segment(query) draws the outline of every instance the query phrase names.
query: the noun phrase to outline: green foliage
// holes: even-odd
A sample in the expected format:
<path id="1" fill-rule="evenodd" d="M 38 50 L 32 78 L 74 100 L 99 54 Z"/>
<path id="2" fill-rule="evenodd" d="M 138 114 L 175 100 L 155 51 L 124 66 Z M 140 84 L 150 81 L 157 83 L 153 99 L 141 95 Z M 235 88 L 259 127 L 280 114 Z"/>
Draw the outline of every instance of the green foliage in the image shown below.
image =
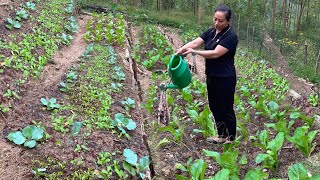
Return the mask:
<path id="1" fill-rule="evenodd" d="M 21 24 L 17 21 L 14 20 L 10 18 L 7 18 L 8 25 L 7 23 L 6 26 L 6 27 L 11 30 L 12 30 L 13 27 L 17 29 L 20 29 L 21 28 Z"/>
<path id="2" fill-rule="evenodd" d="M 136 129 L 136 124 L 132 119 L 128 118 L 126 118 L 123 114 L 119 113 L 117 113 L 116 115 L 115 113 L 115 118 L 113 122 L 112 121 L 112 125 L 118 128 L 121 132 L 120 137 L 122 134 L 125 135 L 128 139 L 129 137 L 129 133 L 128 135 L 125 129 L 129 130 L 130 131 L 131 131 L 135 129 Z"/>
<path id="3" fill-rule="evenodd" d="M 239 164 L 246 164 L 246 160 L 242 160 L 245 159 L 246 159 L 245 156 L 240 159 L 238 163 L 238 150 L 232 150 L 230 149 L 228 150 L 222 154 L 219 153 L 214 151 L 207 150 L 203 150 L 205 156 L 213 157 L 216 161 L 221 167 L 222 169 L 226 169 L 229 170 L 231 179 L 239 179 L 239 174 L 240 168 Z"/>
<path id="4" fill-rule="evenodd" d="M 269 141 L 267 146 L 266 149 L 267 149 L 266 153 L 261 153 L 256 157 L 255 162 L 258 164 L 263 163 L 263 167 L 271 170 L 275 170 L 277 168 L 279 161 L 278 156 L 278 152 L 281 148 L 283 144 L 284 140 L 284 134 L 285 133 L 281 132 L 277 134 L 277 135 L 274 140 Z"/>
<path id="5" fill-rule="evenodd" d="M 163 140 L 158 143 L 158 146 L 160 146 L 164 143 L 168 142 L 169 141 L 170 143 L 170 141 L 175 142 L 179 144 L 183 143 L 182 142 L 182 141 L 184 130 L 186 126 L 186 124 L 183 125 L 179 127 L 175 128 L 174 127 L 174 126 L 169 125 L 164 127 L 160 127 L 158 128 L 158 132 L 168 132 L 174 137 L 171 139 L 172 138 L 164 140 L 166 141 Z M 167 141 L 165 140 L 169 140 Z"/>
<path id="6" fill-rule="evenodd" d="M 24 144 L 24 146 L 29 148 L 33 148 L 37 145 L 37 141 L 38 141 L 43 138 L 44 130 L 35 126 L 31 125 L 24 127 L 21 133 L 21 131 L 10 132 L 7 137 L 8 139 L 16 144 L 20 145 Z"/>
<path id="7" fill-rule="evenodd" d="M 313 107 L 317 107 L 319 103 L 319 94 L 315 93 L 311 94 L 308 96 L 308 101 Z"/>
<path id="8" fill-rule="evenodd" d="M 21 19 L 26 19 L 24 20 L 28 19 L 28 15 L 25 10 L 21 10 L 16 12 L 16 16 L 15 19 L 19 21 L 23 20 Z"/>
<path id="9" fill-rule="evenodd" d="M 268 174 L 265 172 L 264 172 L 260 169 L 252 169 L 248 171 L 245 176 L 245 180 L 252 180 L 252 179 L 256 180 L 260 180 L 267 179 L 268 178 Z"/>
<path id="10" fill-rule="evenodd" d="M 310 175 L 309 177 L 308 171 L 304 166 L 304 165 L 300 163 L 296 163 L 289 167 L 288 174 L 290 180 L 316 180 L 320 179 L 320 175 Z"/>
<path id="11" fill-rule="evenodd" d="M 189 176 L 187 177 L 177 174 L 174 176 L 179 180 L 186 180 L 190 179 L 195 180 L 200 180 L 204 179 L 205 172 L 207 167 L 207 163 L 202 159 L 198 159 L 193 162 L 193 161 L 192 157 L 190 157 L 186 164 L 187 165 L 184 165 L 180 163 L 176 163 L 175 165 L 175 169 L 178 169 L 184 172 L 188 173 Z"/>
<path id="12" fill-rule="evenodd" d="M 127 100 L 121 101 L 121 104 L 124 106 L 125 110 L 129 110 L 135 108 L 135 102 L 133 99 L 129 98 L 125 99 Z"/>
<path id="13" fill-rule="evenodd" d="M 123 164 L 124 169 L 132 175 L 132 176 L 136 176 L 137 174 L 141 177 L 140 178 L 144 179 L 146 175 L 145 172 L 150 169 L 149 168 L 150 161 L 148 156 L 145 156 L 139 159 L 138 158 L 137 154 L 133 151 L 130 149 L 124 149 L 123 154 L 124 158 L 125 156 L 125 161 Z M 138 161 L 139 160 L 139 163 Z"/>
<path id="14" fill-rule="evenodd" d="M 205 137 L 210 137 L 215 135 L 216 133 L 212 119 L 212 116 L 209 107 L 206 105 L 204 109 L 201 113 L 198 114 L 198 112 L 194 110 L 186 109 L 186 110 L 190 117 L 194 122 L 195 124 L 200 125 L 201 129 L 194 129 L 194 132 L 198 132 L 203 133 Z"/>
<path id="15" fill-rule="evenodd" d="M 28 9 L 32 10 L 36 10 L 36 4 L 31 2 L 26 2 L 26 5 Z"/>
<path id="16" fill-rule="evenodd" d="M 125 24 L 124 17 L 123 15 L 119 13 L 115 14 L 111 13 L 107 14 L 103 13 L 99 14 L 94 13 L 93 15 L 93 19 L 88 21 L 86 25 L 86 29 L 87 31 L 84 36 L 85 40 L 89 42 L 104 42 L 112 44 L 117 44 L 123 46 L 125 42 Z"/>
<path id="17" fill-rule="evenodd" d="M 50 98 L 49 100 L 46 98 L 41 98 L 41 100 L 40 100 L 43 105 L 47 107 L 47 110 L 59 109 L 60 108 L 60 104 L 56 103 L 57 100 L 54 98 Z"/>
<path id="18" fill-rule="evenodd" d="M 294 136 L 292 137 L 288 137 L 288 140 L 294 144 L 304 155 L 304 156 L 309 157 L 312 152 L 316 146 L 316 143 L 312 143 L 317 133 L 317 131 L 315 130 L 308 133 L 309 127 L 307 126 L 301 126 L 303 127 L 298 127 L 294 132 Z"/>

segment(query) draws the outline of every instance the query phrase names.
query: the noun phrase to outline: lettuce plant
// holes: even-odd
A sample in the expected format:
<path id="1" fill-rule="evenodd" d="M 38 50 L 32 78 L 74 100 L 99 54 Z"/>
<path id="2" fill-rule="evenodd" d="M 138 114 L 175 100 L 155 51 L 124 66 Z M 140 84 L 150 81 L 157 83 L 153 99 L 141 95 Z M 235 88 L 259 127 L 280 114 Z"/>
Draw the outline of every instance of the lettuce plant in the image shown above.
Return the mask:
<path id="1" fill-rule="evenodd" d="M 289 136 L 287 139 L 295 145 L 304 155 L 304 156 L 309 157 L 311 153 L 314 149 L 316 147 L 316 143 L 312 143 L 316 135 L 317 131 L 317 130 L 312 131 L 308 133 L 309 127 L 307 126 L 301 126 L 303 127 L 298 127 L 294 132 L 294 136 L 292 137 Z"/>
<path id="2" fill-rule="evenodd" d="M 277 134 L 277 136 L 273 140 L 268 142 L 267 145 L 266 149 L 267 149 L 266 153 L 259 153 L 255 160 L 257 164 L 263 163 L 263 167 L 266 168 L 273 170 L 275 170 L 278 165 L 279 162 L 278 157 L 278 152 L 281 148 L 283 144 L 284 140 L 284 134 L 285 133 L 281 132 Z"/>
<path id="3" fill-rule="evenodd" d="M 31 125 L 30 125 L 28 126 L 27 126 L 21 131 L 10 132 L 7 137 L 8 139 L 16 144 L 20 145 L 24 144 L 25 147 L 32 148 L 36 146 L 38 139 L 39 141 L 42 137 L 43 139 L 44 130 L 35 126 Z"/>
<path id="4" fill-rule="evenodd" d="M 145 179 L 146 175 L 146 171 L 150 170 L 149 169 L 149 167 L 150 161 L 148 156 L 145 156 L 139 159 L 139 163 L 138 161 L 138 157 L 136 153 L 130 149 L 124 149 L 123 154 L 123 155 L 125 158 L 125 160 L 123 164 L 124 169 L 128 172 L 133 176 L 137 176 L 137 172 L 141 178 L 141 179 Z"/>
<path id="5" fill-rule="evenodd" d="M 197 180 L 204 179 L 204 175 L 207 167 L 207 163 L 202 159 L 198 159 L 193 162 L 192 157 L 187 161 L 187 163 L 185 167 L 182 163 L 178 163 L 175 165 L 175 169 L 179 169 L 183 171 L 188 173 L 190 177 L 186 177 L 182 175 L 178 174 L 175 175 L 175 177 L 179 180 L 190 180 L 188 179 Z"/>

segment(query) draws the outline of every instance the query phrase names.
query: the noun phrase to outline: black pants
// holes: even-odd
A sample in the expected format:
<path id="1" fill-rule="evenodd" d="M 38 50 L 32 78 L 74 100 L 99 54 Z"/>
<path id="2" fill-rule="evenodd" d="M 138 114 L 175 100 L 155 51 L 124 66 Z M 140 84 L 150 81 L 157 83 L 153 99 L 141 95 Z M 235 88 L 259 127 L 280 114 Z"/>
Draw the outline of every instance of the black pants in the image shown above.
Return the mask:
<path id="1" fill-rule="evenodd" d="M 236 134 L 236 118 L 235 113 L 233 107 L 236 82 L 236 77 L 211 77 L 207 76 L 207 88 L 209 105 L 210 109 L 213 114 L 218 132 L 219 137 L 229 138 L 229 140 L 235 140 Z"/>

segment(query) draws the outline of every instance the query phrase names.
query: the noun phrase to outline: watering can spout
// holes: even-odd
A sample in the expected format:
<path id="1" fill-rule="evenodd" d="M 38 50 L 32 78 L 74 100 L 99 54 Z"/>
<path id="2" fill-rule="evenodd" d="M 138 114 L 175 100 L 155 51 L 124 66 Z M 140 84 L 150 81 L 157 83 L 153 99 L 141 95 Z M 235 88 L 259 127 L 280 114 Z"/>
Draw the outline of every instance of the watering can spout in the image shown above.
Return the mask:
<path id="1" fill-rule="evenodd" d="M 173 55 L 170 60 L 169 64 L 168 65 L 168 73 L 173 83 L 174 84 L 171 84 L 167 85 L 167 88 L 172 89 L 182 89 L 189 85 L 191 81 L 191 74 L 188 65 L 186 61 L 184 61 L 183 57 L 179 55 Z"/>

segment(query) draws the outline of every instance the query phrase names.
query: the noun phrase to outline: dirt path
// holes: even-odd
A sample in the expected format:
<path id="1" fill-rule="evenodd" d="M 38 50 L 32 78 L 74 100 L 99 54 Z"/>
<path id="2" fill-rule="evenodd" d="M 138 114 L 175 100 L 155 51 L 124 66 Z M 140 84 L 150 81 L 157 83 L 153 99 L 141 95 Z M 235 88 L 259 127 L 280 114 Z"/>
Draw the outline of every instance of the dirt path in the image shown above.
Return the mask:
<path id="1" fill-rule="evenodd" d="M 10 131 L 15 130 L 9 127 L 15 127 L 15 122 L 24 122 L 19 124 L 22 128 L 27 125 L 31 124 L 32 120 L 42 118 L 37 116 L 38 112 L 35 104 L 40 104 L 32 102 L 36 99 L 40 100 L 43 97 L 51 97 L 52 93 L 57 89 L 59 83 L 67 70 L 79 60 L 79 58 L 85 50 L 86 44 L 82 37 L 85 32 L 85 27 L 86 21 L 90 17 L 84 16 L 79 18 L 79 32 L 75 34 L 73 42 L 67 47 L 60 49 L 57 53 L 53 55 L 52 60 L 44 69 L 40 78 L 35 80 L 29 81 L 27 84 L 28 87 L 26 92 L 22 92 L 21 96 L 23 97 L 13 108 L 9 116 L 5 118 L 0 115 L 0 125 L 0 132 L 3 133 L 0 139 L 0 179 L 6 180 L 15 179 L 15 180 L 31 178 L 32 162 L 31 164 L 29 156 L 31 152 L 36 153 L 35 151 L 28 150 L 22 147 L 12 145 L 8 143 L 4 136 Z"/>
<path id="2" fill-rule="evenodd" d="M 281 75 L 281 76 L 287 79 L 290 83 L 290 88 L 297 92 L 299 94 L 305 97 L 307 96 L 314 91 L 315 85 L 301 78 L 295 76 L 290 68 L 288 63 L 286 59 L 281 53 L 279 49 L 275 44 L 274 42 L 266 32 L 265 32 L 263 36 L 264 38 L 264 45 L 272 51 L 273 57 L 276 57 L 277 66 L 273 68 Z"/>

